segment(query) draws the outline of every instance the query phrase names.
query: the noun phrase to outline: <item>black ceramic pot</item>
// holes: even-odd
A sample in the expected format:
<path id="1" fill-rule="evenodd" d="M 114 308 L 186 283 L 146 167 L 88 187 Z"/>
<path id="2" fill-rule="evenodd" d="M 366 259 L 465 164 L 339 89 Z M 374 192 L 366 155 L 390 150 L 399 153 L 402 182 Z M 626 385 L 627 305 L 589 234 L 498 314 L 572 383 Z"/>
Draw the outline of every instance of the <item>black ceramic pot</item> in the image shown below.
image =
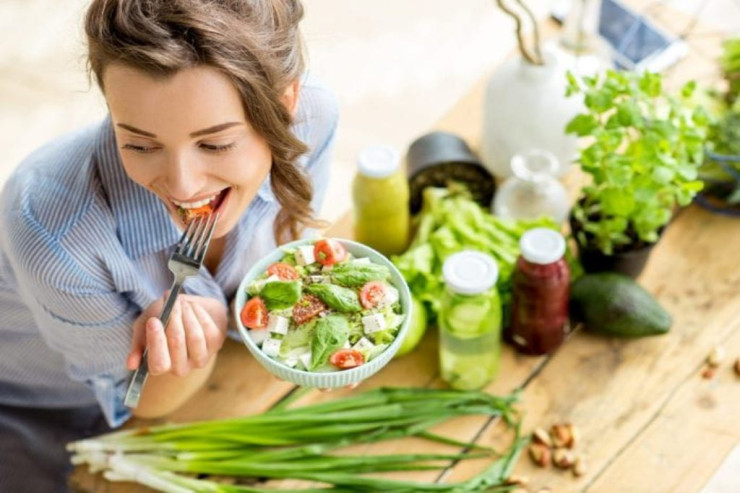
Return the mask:
<path id="1" fill-rule="evenodd" d="M 600 249 L 588 246 L 583 246 L 576 240 L 578 251 L 578 258 L 585 272 L 589 273 L 608 272 L 617 272 L 628 276 L 634 279 L 638 277 L 643 270 L 654 247 L 658 243 L 647 244 L 641 247 L 621 252 L 616 252 L 611 255 L 604 254 Z M 571 214 L 569 219 L 571 230 L 577 239 L 576 233 L 581 230 L 581 224 Z"/>
<path id="2" fill-rule="evenodd" d="M 452 133 L 436 131 L 424 135 L 415 140 L 409 147 L 407 155 L 407 173 L 409 178 L 410 192 L 410 209 L 413 215 L 421 209 L 423 189 L 429 186 L 436 187 L 445 187 L 451 182 L 458 182 L 464 184 L 470 192 L 473 199 L 484 208 L 489 209 L 496 188 L 494 178 L 481 163 L 476 155 L 462 138 Z"/>

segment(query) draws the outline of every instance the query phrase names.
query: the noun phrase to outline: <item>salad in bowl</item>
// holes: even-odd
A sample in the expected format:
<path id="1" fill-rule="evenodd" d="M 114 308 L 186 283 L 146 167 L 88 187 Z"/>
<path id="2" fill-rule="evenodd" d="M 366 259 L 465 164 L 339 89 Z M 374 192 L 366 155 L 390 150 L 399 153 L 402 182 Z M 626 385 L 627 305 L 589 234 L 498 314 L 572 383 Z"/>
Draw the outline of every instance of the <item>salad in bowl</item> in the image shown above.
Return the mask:
<path id="1" fill-rule="evenodd" d="M 257 263 L 243 279 L 236 296 L 236 323 L 243 340 L 252 354 L 273 374 L 299 385 L 321 387 L 336 387 L 358 382 L 370 376 L 388 363 L 400 346 L 408 326 L 410 295 L 405 281 L 390 261 L 370 247 L 344 239 L 322 238 L 317 240 L 302 240 L 284 245 Z"/>

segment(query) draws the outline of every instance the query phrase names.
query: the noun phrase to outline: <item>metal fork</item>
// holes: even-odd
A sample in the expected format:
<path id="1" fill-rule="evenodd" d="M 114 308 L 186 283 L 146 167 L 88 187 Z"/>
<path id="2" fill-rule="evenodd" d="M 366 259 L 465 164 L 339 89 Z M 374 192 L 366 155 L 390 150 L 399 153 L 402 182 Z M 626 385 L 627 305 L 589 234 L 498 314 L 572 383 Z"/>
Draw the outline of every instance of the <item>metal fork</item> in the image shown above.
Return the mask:
<path id="1" fill-rule="evenodd" d="M 218 218 L 218 214 L 210 214 L 206 216 L 200 216 L 191 220 L 169 259 L 168 267 L 175 277 L 162 311 L 159 317 L 166 330 L 171 311 L 186 278 L 197 275 L 202 264 Z M 145 348 L 142 359 L 131 380 L 123 403 L 130 408 L 136 408 L 149 372 L 147 358 L 149 348 Z"/>

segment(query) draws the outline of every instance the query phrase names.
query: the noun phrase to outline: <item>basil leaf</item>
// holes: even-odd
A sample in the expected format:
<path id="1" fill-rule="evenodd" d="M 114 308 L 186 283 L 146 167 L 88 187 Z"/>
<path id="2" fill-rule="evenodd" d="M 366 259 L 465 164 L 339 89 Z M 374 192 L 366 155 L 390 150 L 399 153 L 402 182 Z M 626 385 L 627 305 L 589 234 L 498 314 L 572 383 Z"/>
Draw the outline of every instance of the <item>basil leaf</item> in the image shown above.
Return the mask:
<path id="1" fill-rule="evenodd" d="M 390 280 L 390 270 L 385 266 L 377 264 L 366 264 L 349 262 L 334 267 L 330 272 L 333 280 L 339 284 L 352 287 L 361 286 L 370 281 L 377 280 Z"/>
<path id="2" fill-rule="evenodd" d="M 301 283 L 298 281 L 273 281 L 265 284 L 260 293 L 260 297 L 263 299 L 268 310 L 284 309 L 292 307 L 299 299 L 301 295 Z"/>
<path id="3" fill-rule="evenodd" d="M 347 340 L 349 335 L 349 326 L 345 317 L 340 315 L 329 315 L 318 320 L 313 338 L 311 342 L 311 359 L 310 370 L 312 371 L 327 363 L 329 358 L 336 350 L 341 348 Z"/>
<path id="4" fill-rule="evenodd" d="M 362 310 L 357 294 L 351 289 L 332 284 L 320 283 L 308 285 L 305 289 L 308 293 L 316 295 L 319 298 L 328 306 L 332 309 L 342 312 L 356 312 Z"/>

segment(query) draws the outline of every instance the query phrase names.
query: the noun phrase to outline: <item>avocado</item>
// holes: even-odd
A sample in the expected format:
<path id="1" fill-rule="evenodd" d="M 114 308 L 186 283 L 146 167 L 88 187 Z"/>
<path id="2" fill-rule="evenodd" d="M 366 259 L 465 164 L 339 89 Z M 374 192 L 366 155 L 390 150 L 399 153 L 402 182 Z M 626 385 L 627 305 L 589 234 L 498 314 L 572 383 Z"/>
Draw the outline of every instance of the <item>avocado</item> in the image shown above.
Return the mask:
<path id="1" fill-rule="evenodd" d="M 656 301 L 654 297 L 631 278 L 617 273 L 585 274 L 571 285 L 570 314 L 572 320 L 582 322 L 586 330 L 595 333 L 619 337 L 639 337 L 664 334 L 668 332 L 672 322 L 670 314 Z"/>

